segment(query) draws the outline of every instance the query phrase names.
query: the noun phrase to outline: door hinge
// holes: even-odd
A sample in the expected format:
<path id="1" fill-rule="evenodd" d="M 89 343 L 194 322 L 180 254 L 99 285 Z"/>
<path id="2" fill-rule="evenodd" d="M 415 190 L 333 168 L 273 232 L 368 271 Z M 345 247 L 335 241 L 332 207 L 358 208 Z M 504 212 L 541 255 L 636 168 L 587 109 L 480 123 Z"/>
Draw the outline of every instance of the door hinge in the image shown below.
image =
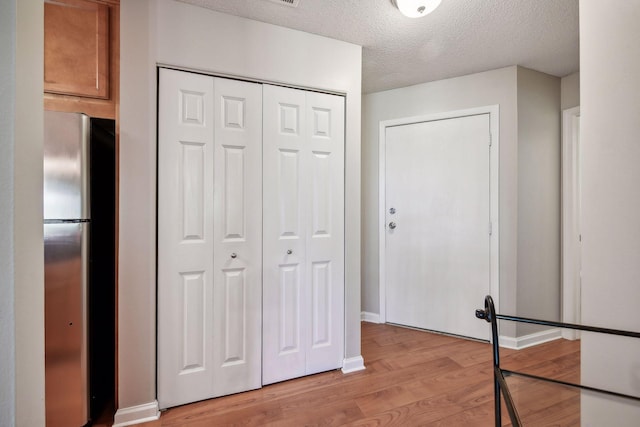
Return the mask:
<path id="1" fill-rule="evenodd" d="M 493 146 L 492 145 L 492 134 L 493 133 L 489 132 L 489 147 Z"/>
<path id="2" fill-rule="evenodd" d="M 490 221 L 488 225 L 488 232 L 491 237 L 492 234 L 492 222 Z"/>

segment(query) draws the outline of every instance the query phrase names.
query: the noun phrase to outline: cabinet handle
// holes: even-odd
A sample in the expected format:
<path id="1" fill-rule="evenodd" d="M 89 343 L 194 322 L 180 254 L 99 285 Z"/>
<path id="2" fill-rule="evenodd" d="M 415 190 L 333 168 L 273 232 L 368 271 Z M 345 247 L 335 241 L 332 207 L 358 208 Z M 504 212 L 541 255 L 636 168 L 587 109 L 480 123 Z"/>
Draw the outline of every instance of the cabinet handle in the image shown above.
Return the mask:
<path id="1" fill-rule="evenodd" d="M 230 255 L 232 259 L 233 259 L 237 258 L 237 254 L 235 253 L 233 253 Z"/>
<path id="2" fill-rule="evenodd" d="M 293 253 L 291 249 L 289 249 L 288 251 L 287 249 L 287 254 L 290 255 Z"/>

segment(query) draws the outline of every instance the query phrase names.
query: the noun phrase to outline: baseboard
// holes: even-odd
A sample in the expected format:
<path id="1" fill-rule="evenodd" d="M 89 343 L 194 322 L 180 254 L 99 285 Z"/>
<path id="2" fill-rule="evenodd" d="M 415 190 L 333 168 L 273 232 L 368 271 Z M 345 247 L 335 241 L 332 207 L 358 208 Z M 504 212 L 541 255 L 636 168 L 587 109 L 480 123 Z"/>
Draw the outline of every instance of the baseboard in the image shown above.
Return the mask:
<path id="1" fill-rule="evenodd" d="M 342 371 L 344 374 L 358 371 L 366 369 L 364 364 L 364 360 L 362 356 L 358 356 L 354 357 L 346 358 L 343 361 Z"/>
<path id="2" fill-rule="evenodd" d="M 363 321 L 371 323 L 380 323 L 380 316 L 378 313 L 374 313 L 368 312 L 363 311 L 362 313 L 361 311 L 361 321 Z"/>
<path id="3" fill-rule="evenodd" d="M 576 340 L 580 338 L 580 334 L 578 330 L 563 329 L 562 332 L 562 338 L 569 340 Z"/>
<path id="4" fill-rule="evenodd" d="M 500 347 L 518 350 L 537 345 L 547 342 L 562 338 L 561 329 L 550 329 L 519 337 L 499 336 Z"/>
<path id="5" fill-rule="evenodd" d="M 156 400 L 145 404 L 124 408 L 118 409 L 114 417 L 114 422 L 113 427 L 122 427 L 157 420 L 160 415 L 158 403 Z"/>

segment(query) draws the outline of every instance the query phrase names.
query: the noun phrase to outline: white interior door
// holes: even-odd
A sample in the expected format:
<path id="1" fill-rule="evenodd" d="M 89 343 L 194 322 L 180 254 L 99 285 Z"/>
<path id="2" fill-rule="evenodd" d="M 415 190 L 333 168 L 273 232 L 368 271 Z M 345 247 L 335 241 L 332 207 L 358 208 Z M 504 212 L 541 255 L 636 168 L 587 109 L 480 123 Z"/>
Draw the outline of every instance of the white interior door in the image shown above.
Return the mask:
<path id="1" fill-rule="evenodd" d="M 158 398 L 161 409 L 243 390 L 260 387 L 261 225 L 261 85 L 162 69 L 160 75 L 158 126 Z"/>
<path id="2" fill-rule="evenodd" d="M 263 385 L 326 370 L 341 367 L 343 358 L 344 315 L 344 102 L 342 97 L 314 93 L 274 86 L 263 85 L 263 163 L 264 167 L 263 266 Z"/>
<path id="3" fill-rule="evenodd" d="M 489 339 L 489 330 L 475 318 L 474 313 L 478 305 L 490 291 L 491 280 L 490 273 L 491 257 L 490 234 L 490 114 L 475 115 L 396 126 L 386 128 L 386 246 L 385 250 L 386 290 L 386 321 L 394 323 L 482 339 Z"/>

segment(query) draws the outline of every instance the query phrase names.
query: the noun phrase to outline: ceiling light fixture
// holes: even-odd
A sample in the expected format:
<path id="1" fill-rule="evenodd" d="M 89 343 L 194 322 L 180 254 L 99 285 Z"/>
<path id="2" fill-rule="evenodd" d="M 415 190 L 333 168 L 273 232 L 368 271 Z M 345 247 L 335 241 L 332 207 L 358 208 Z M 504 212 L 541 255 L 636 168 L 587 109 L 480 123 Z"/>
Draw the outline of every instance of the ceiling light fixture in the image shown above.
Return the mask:
<path id="1" fill-rule="evenodd" d="M 391 0 L 394 5 L 399 9 L 401 13 L 408 17 L 415 18 L 425 16 L 435 10 L 440 4 L 442 0 Z"/>

